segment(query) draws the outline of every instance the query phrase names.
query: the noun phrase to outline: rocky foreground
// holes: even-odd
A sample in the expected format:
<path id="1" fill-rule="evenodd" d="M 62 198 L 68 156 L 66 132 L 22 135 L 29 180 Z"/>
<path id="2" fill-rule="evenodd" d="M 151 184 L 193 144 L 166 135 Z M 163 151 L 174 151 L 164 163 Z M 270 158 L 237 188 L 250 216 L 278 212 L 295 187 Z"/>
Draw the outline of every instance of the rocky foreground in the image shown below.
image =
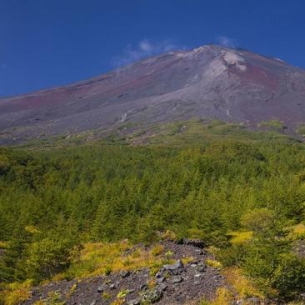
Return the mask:
<path id="1" fill-rule="evenodd" d="M 163 245 L 166 252 L 171 254 L 171 264 L 166 264 L 156 270 L 148 269 L 144 269 L 132 271 L 123 271 L 116 273 L 79 280 L 52 282 L 44 286 L 40 286 L 31 290 L 31 298 L 23 303 L 24 305 L 31 304 L 38 304 L 43 302 L 48 304 L 51 302 L 58 304 L 72 305 L 127 304 L 131 305 L 156 303 L 159 304 L 192 304 L 201 299 L 212 300 L 215 296 L 218 287 L 225 285 L 225 280 L 218 269 L 207 265 L 207 260 L 212 259 L 211 255 L 203 248 L 203 243 L 192 241 L 185 241 L 180 244 L 169 242 L 164 242 Z"/>

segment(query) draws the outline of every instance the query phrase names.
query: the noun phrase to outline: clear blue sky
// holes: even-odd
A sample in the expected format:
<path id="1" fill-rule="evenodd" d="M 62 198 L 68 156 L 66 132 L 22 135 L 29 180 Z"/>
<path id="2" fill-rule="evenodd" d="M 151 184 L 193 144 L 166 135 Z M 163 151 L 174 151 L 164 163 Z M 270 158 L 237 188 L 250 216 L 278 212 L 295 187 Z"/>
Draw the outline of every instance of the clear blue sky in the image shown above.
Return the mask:
<path id="1" fill-rule="evenodd" d="M 70 83 L 96 76 L 136 59 L 177 48 L 189 49 L 210 43 L 220 43 L 245 48 L 266 55 L 278 57 L 294 65 L 305 68 L 305 0 L 125 0 L 0 0 L 0 96 L 9 96 Z"/>

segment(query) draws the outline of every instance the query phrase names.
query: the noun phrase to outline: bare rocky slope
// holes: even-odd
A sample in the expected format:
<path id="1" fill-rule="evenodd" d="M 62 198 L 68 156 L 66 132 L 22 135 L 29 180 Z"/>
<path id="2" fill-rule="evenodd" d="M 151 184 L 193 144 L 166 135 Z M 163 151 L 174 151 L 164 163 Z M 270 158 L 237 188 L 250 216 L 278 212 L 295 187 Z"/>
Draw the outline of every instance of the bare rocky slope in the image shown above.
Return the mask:
<path id="1" fill-rule="evenodd" d="M 203 247 L 203 243 L 196 243 L 186 241 L 186 243 L 180 244 L 169 242 L 163 242 L 166 251 L 172 253 L 173 264 L 167 264 L 160 268 L 156 273 L 152 274 L 150 269 L 141 269 L 130 271 L 126 271 L 79 280 L 52 282 L 46 285 L 32 288 L 30 298 L 22 303 L 23 305 L 38 304 L 39 301 L 48 304 L 57 304 L 74 305 L 78 304 L 99 305 L 105 305 L 124 304 L 131 305 L 150 304 L 155 303 L 159 305 L 180 304 L 197 304 L 201 300 L 213 300 L 216 295 L 217 289 L 224 286 L 232 292 L 232 304 L 237 304 L 247 301 L 247 304 L 264 304 L 256 297 L 250 297 L 246 300 L 240 300 L 235 292 L 233 287 L 228 286 L 224 276 L 220 274 L 220 269 L 206 265 L 207 260 L 213 258 Z M 183 259 L 188 259 L 188 262 L 183 264 Z M 132 251 L 136 250 L 136 248 L 129 250 Z M 236 295 L 235 302 L 234 295 Z"/>
<path id="2" fill-rule="evenodd" d="M 9 144 L 23 142 L 29 139 L 37 139 L 57 135 L 69 135 L 92 130 L 102 131 L 119 128 L 131 124 L 141 127 L 150 124 L 197 118 L 214 118 L 226 121 L 241 122 L 253 127 L 259 122 L 274 119 L 282 121 L 292 133 L 299 123 L 305 122 L 305 71 L 292 66 L 278 59 L 265 57 L 246 50 L 229 49 L 215 45 L 208 45 L 189 51 L 176 51 L 143 60 L 95 78 L 63 87 L 40 91 L 20 96 L 0 99 L 0 144 Z"/>

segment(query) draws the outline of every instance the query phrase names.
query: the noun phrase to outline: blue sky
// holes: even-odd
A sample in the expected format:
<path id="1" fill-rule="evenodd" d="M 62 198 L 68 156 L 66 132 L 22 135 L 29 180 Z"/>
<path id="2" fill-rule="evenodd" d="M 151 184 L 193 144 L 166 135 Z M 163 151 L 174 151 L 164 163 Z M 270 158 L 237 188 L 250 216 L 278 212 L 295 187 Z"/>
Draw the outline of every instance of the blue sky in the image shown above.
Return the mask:
<path id="1" fill-rule="evenodd" d="M 134 60 L 172 49 L 190 49 L 209 43 L 224 44 L 248 49 L 261 54 L 280 58 L 294 65 L 305 68 L 305 0 L 130 0 L 0 0 L 0 96 L 9 96 L 71 83 L 98 75 Z"/>

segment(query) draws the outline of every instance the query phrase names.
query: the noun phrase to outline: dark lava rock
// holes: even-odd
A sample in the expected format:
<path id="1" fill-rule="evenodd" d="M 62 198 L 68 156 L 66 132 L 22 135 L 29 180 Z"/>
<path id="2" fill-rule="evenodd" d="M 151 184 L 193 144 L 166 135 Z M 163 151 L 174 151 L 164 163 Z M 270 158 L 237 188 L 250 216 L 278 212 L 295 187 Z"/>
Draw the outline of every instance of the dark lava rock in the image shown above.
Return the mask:
<path id="1" fill-rule="evenodd" d="M 204 251 L 200 249 L 195 249 L 195 253 L 200 255 L 204 255 Z"/>
<path id="2" fill-rule="evenodd" d="M 173 278 L 172 281 L 174 284 L 180 283 L 184 280 L 182 279 L 184 278 L 177 276 Z"/>
<path id="3" fill-rule="evenodd" d="M 206 246 L 204 242 L 202 240 L 198 239 L 185 239 L 187 238 L 183 239 L 183 244 L 188 245 L 189 245 L 200 248 L 204 248 Z"/>
<path id="4" fill-rule="evenodd" d="M 199 266 L 195 269 L 199 272 L 205 272 L 206 268 L 206 266 L 201 266 L 203 265 Z"/>
<path id="5" fill-rule="evenodd" d="M 166 270 L 172 271 L 175 270 L 184 268 L 184 266 L 181 260 L 180 259 L 176 261 L 176 263 L 169 265 L 165 265 L 162 267 Z"/>
<path id="6" fill-rule="evenodd" d="M 162 272 L 158 271 L 160 272 L 157 272 L 155 276 L 156 278 L 160 278 L 164 276 L 163 275 Z"/>
<path id="7" fill-rule="evenodd" d="M 158 301 L 162 298 L 163 294 L 162 290 L 161 289 L 157 287 L 158 288 L 152 289 L 150 290 L 145 293 L 142 298 L 143 300 L 143 301 L 147 302 L 154 303 Z"/>
<path id="8" fill-rule="evenodd" d="M 103 291 L 107 290 L 107 287 L 105 285 L 101 285 L 103 286 L 99 286 L 97 289 L 97 292 L 100 293 L 105 292 Z"/>
<path id="9" fill-rule="evenodd" d="M 129 277 L 131 275 L 130 271 L 121 271 L 120 274 L 121 277 L 124 278 Z"/>
<path id="10" fill-rule="evenodd" d="M 126 303 L 129 305 L 140 305 L 140 300 L 138 299 L 134 299 L 129 301 Z"/>
<path id="11" fill-rule="evenodd" d="M 139 289 L 142 290 L 147 290 L 148 289 L 148 285 L 147 284 L 144 284 L 140 285 Z"/>
<path id="12" fill-rule="evenodd" d="M 157 278 L 157 282 L 160 283 L 164 282 L 165 280 L 165 278 L 163 277 L 159 277 L 161 278 Z"/>
<path id="13" fill-rule="evenodd" d="M 114 284 L 110 284 L 109 288 L 110 290 L 114 290 L 117 289 L 117 285 L 113 283 Z"/>
<path id="14" fill-rule="evenodd" d="M 249 304 L 254 305 L 259 305 L 261 304 L 261 300 L 257 297 L 250 297 L 252 298 L 247 298 L 245 301 L 245 303 L 251 305 Z"/>
<path id="15" fill-rule="evenodd" d="M 166 290 L 168 286 L 164 283 L 160 283 L 159 285 L 158 283 L 158 288 L 163 291 L 165 291 Z"/>

